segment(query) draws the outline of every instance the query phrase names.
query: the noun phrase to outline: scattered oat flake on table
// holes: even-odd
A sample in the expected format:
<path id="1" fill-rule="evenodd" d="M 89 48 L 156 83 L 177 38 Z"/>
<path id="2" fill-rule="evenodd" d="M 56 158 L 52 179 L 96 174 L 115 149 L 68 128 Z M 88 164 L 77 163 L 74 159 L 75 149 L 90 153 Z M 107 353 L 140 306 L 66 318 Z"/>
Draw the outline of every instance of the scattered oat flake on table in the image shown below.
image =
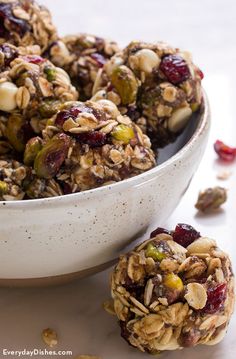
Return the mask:
<path id="1" fill-rule="evenodd" d="M 217 187 L 212 188 L 208 188 L 205 190 L 199 193 L 198 199 L 196 204 L 195 205 L 195 206 L 199 211 L 204 212 L 208 212 L 213 211 L 219 208 L 227 199 L 227 192 L 225 188 L 217 186 Z"/>
<path id="2" fill-rule="evenodd" d="M 48 329 L 44 329 L 42 333 L 42 338 L 45 343 L 46 344 L 50 347 L 52 347 L 56 346 L 58 342 L 57 335 L 56 331 L 50 328 L 46 328 Z"/>
<path id="3" fill-rule="evenodd" d="M 221 160 L 228 162 L 232 162 L 236 157 L 236 148 L 231 147 L 227 145 L 223 142 L 219 140 L 217 140 L 214 144 L 214 149 L 217 154 Z"/>
<path id="4" fill-rule="evenodd" d="M 220 171 L 217 175 L 217 179 L 222 180 L 227 180 L 232 174 L 232 172 L 230 171 Z"/>

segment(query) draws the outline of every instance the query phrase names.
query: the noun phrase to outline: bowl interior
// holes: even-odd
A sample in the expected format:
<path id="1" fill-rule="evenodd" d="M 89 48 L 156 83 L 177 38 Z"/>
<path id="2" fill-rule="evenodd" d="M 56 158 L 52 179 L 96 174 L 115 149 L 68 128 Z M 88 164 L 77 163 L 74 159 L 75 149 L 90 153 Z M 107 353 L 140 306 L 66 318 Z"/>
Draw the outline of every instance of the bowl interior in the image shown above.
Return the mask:
<path id="1" fill-rule="evenodd" d="M 199 112 L 194 113 L 191 118 L 183 132 L 179 135 L 175 141 L 167 146 L 159 150 L 158 151 L 159 156 L 158 157 L 158 164 L 160 164 L 166 161 L 174 155 L 185 146 L 188 141 L 190 140 L 194 133 L 198 125 L 201 118 L 200 114 L 201 114 L 202 110 L 201 112 L 197 111 Z"/>

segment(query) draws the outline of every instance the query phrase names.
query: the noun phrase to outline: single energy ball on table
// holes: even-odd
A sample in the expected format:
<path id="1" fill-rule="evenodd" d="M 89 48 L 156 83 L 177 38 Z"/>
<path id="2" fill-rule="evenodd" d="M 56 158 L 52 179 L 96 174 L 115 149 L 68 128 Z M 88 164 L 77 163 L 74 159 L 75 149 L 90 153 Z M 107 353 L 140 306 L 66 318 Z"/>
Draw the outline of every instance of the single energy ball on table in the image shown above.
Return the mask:
<path id="1" fill-rule="evenodd" d="M 194 346 L 198 344 L 215 345 L 223 339 L 234 307 L 234 279 L 230 260 L 227 254 L 220 250 L 214 240 L 200 235 L 193 227 L 185 224 L 178 224 L 173 232 L 159 228 L 151 234 L 151 238 L 141 244 L 129 253 L 122 255 L 112 274 L 111 286 L 114 308 L 120 324 L 122 337 L 131 345 L 144 352 L 155 354 L 165 350 L 174 350 Z"/>
<path id="2" fill-rule="evenodd" d="M 71 84 L 68 74 L 62 69 L 53 65 L 50 61 L 38 55 L 27 54 L 23 55 L 17 50 L 19 49 L 9 44 L 5 44 L 0 47 L 0 83 L 0 109 L 1 113 L 0 120 L 0 137 L 8 141 L 15 151 L 20 152 L 24 151 L 26 142 L 37 133 L 40 134 L 47 121 L 58 109 L 60 104 L 65 101 L 77 99 L 77 92 Z"/>
<path id="3" fill-rule="evenodd" d="M 50 60 L 56 65 L 65 69 L 69 74 L 73 83 L 77 88 L 80 94 L 80 100 L 85 100 L 90 99 L 95 90 L 97 74 L 100 74 L 105 63 L 119 50 L 116 42 L 89 34 L 80 34 L 67 36 L 53 43 L 48 49 L 47 54 Z M 105 84 L 105 78 L 104 80 L 104 86 Z"/>
<path id="4" fill-rule="evenodd" d="M 122 113 L 126 113 L 145 130 L 150 137 L 153 144 L 159 148 L 173 141 L 177 136 L 186 126 L 193 112 L 199 109 L 202 100 L 201 83 L 203 75 L 199 68 L 193 64 L 190 54 L 169 46 L 164 43 L 160 43 L 152 44 L 140 42 L 132 42 L 122 51 L 113 56 L 104 66 L 103 73 L 98 75 L 96 81 L 96 86 L 97 92 L 92 99 L 108 98 L 118 105 Z M 103 88 L 104 78 L 109 80 L 106 87 Z"/>
<path id="5" fill-rule="evenodd" d="M 62 105 L 60 111 L 50 119 L 43 133 L 43 140 L 39 138 L 32 139 L 27 143 L 24 155 L 24 162 L 33 167 L 36 175 L 37 188 L 40 188 L 40 181 L 54 179 L 60 186 L 64 194 L 90 189 L 120 181 L 142 173 L 154 167 L 156 163 L 149 138 L 142 133 L 141 129 L 126 116 L 122 116 L 115 105 L 111 101 L 103 100 L 96 102 L 88 101 L 84 103 L 80 102 L 69 102 Z M 39 192 L 34 190 L 35 183 L 33 180 L 26 193 L 32 198 L 36 192 L 38 197 L 42 196 Z"/>
<path id="6" fill-rule="evenodd" d="M 58 38 L 56 29 L 52 22 L 51 15 L 49 11 L 46 7 L 39 5 L 34 0 L 2 0 L 0 3 L 0 44 L 4 44 L 6 42 L 11 43 L 17 46 L 40 45 L 41 51 L 45 51 L 52 42 Z"/>

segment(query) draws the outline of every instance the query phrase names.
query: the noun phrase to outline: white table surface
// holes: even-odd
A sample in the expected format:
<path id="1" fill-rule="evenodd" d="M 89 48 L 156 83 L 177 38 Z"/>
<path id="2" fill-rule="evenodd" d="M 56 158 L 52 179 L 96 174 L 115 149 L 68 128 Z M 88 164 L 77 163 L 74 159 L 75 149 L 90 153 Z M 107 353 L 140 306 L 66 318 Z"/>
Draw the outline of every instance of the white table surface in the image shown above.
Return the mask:
<path id="1" fill-rule="evenodd" d="M 123 46 L 133 39 L 153 40 L 166 40 L 172 44 L 192 51 L 195 61 L 202 69 L 205 74 L 204 85 L 209 97 L 212 111 L 212 129 L 206 153 L 188 191 L 176 210 L 164 225 L 168 228 L 173 228 L 177 222 L 190 223 L 204 234 L 218 240 L 219 245 L 229 252 L 236 264 L 236 222 L 235 218 L 236 202 L 236 163 L 224 166 L 217 162 L 212 144 L 218 138 L 236 146 L 236 116 L 233 111 L 236 97 L 236 50 L 235 46 L 236 24 L 236 4 L 234 0 L 209 0 L 201 1 L 189 0 L 169 1 L 151 0 L 122 0 L 118 1 L 92 0 L 41 0 L 53 11 L 55 21 L 61 34 L 80 32 L 88 32 L 116 39 Z M 59 335 L 59 343 L 55 350 L 71 350 L 74 355 L 56 356 L 34 356 L 34 358 L 74 358 L 80 354 L 93 354 L 105 359 L 151 358 L 128 346 L 119 336 L 119 329 L 114 318 L 102 310 L 102 303 L 109 295 L 108 283 L 110 269 L 95 276 L 65 286 L 42 289 L 0 289 L 0 358 L 17 358 L 17 356 L 4 356 L 2 349 L 15 350 L 45 348 L 39 336 L 43 328 L 53 327 Z M 234 314 L 226 337 L 221 344 L 214 347 L 201 347 L 163 354 L 162 358 L 176 359 L 192 357 L 190 359 L 235 359 L 236 343 L 235 338 L 236 318 Z M 199 190 L 217 184 L 227 187 L 229 198 L 222 211 L 214 215 L 200 216 L 195 213 L 194 204 Z M 217 180 L 216 175 L 221 169 L 232 170 L 232 176 L 226 181 Z"/>

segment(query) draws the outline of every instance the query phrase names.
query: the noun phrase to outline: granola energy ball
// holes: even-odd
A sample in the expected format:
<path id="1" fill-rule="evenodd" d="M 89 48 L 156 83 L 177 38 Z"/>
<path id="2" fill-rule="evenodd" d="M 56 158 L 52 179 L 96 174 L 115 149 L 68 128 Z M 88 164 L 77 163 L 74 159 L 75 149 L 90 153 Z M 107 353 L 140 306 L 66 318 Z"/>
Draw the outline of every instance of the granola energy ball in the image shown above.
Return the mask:
<path id="1" fill-rule="evenodd" d="M 119 106 L 122 113 L 126 113 L 144 129 L 150 137 L 153 144 L 159 147 L 163 146 L 174 140 L 179 133 L 185 128 L 193 112 L 197 110 L 200 106 L 202 97 L 201 90 L 201 80 L 203 76 L 202 72 L 193 64 L 190 54 L 169 46 L 163 43 L 151 44 L 140 42 L 132 42 L 122 51 L 113 56 L 104 66 L 103 74 L 96 81 L 97 85 L 96 88 L 100 89 L 93 99 L 107 98 Z M 108 77 L 109 81 L 104 89 L 103 87 L 104 80 Z"/>
<path id="2" fill-rule="evenodd" d="M 68 102 L 61 106 L 61 110 L 49 120 L 47 126 L 43 132 L 43 141 L 39 138 L 32 139 L 27 143 L 24 155 L 24 160 L 28 165 L 32 165 L 37 176 L 37 188 L 40 188 L 40 181 L 51 180 L 57 181 L 64 194 L 86 190 L 112 183 L 137 175 L 155 166 L 155 159 L 149 139 L 127 116 L 122 116 L 115 105 L 106 99 L 98 102 Z M 31 184 L 31 190 L 26 192 L 32 199 L 37 191 L 37 197 L 43 196 L 40 192 L 35 190 Z"/>
<path id="3" fill-rule="evenodd" d="M 53 65 L 50 61 L 38 55 L 27 54 L 23 55 L 19 52 L 17 48 L 11 45 L 7 44 L 0 46 L 0 57 L 2 60 L 0 68 L 0 110 L 2 115 L 0 118 L 0 136 L 6 139 L 17 152 L 23 152 L 27 141 L 38 133 L 46 126 L 47 119 L 57 112 L 59 106 L 62 102 L 77 99 L 77 93 L 75 89 L 71 84 L 68 74 L 62 69 Z"/>
<path id="4" fill-rule="evenodd" d="M 39 5 L 33 0 L 0 0 L 0 44 L 4 44 L 6 42 L 11 43 L 17 46 L 39 45 L 43 52 L 53 41 L 57 40 L 57 32 L 52 22 L 51 15 L 47 8 Z"/>
<path id="5" fill-rule="evenodd" d="M 184 224 L 178 224 L 173 232 L 160 228 L 151 234 L 151 238 L 141 244 L 129 253 L 121 256 L 119 261 L 113 272 L 111 284 L 115 311 L 120 323 L 122 337 L 131 345 L 144 352 L 155 354 L 165 350 L 174 350 L 199 344 L 214 345 L 221 341 L 225 334 L 234 307 L 234 280 L 230 260 L 227 254 L 220 250 L 214 240 L 202 236 L 191 226 Z"/>
<path id="6" fill-rule="evenodd" d="M 96 90 L 96 77 L 100 78 L 101 71 L 104 65 L 118 50 L 118 46 L 115 42 L 92 35 L 88 34 L 79 34 L 67 36 L 53 43 L 48 52 L 49 59 L 55 64 L 65 69 L 69 74 L 72 80 L 73 84 L 77 87 L 80 94 L 80 99 L 85 100 L 90 99 L 92 95 Z"/>

